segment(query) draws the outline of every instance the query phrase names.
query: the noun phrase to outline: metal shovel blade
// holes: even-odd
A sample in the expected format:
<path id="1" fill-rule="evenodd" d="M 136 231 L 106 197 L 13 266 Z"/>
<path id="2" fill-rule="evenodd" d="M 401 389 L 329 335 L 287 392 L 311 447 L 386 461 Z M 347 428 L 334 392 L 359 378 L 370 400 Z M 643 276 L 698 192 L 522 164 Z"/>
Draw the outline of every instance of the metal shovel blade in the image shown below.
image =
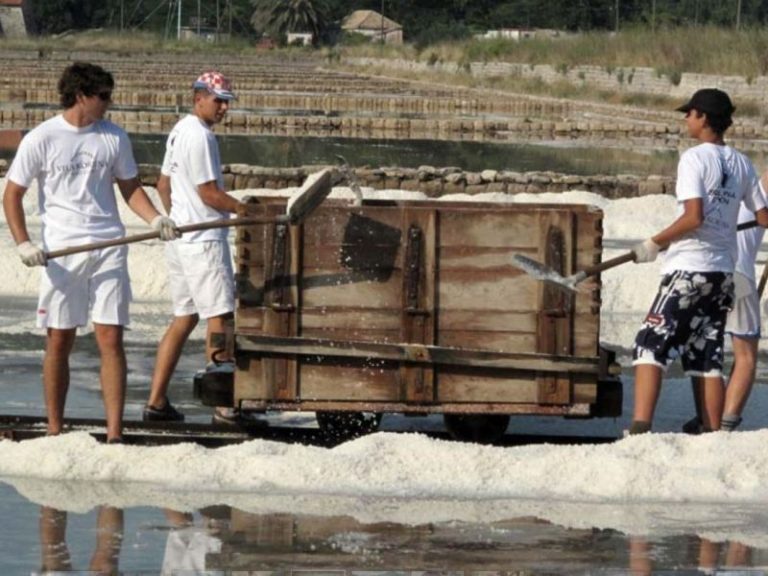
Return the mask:
<path id="1" fill-rule="evenodd" d="M 566 277 L 563 276 L 551 268 L 537 261 L 522 255 L 516 254 L 512 258 L 513 264 L 525 272 L 534 279 L 550 283 L 562 288 L 572 291 L 577 291 L 576 285 L 587 277 L 579 273 Z"/>

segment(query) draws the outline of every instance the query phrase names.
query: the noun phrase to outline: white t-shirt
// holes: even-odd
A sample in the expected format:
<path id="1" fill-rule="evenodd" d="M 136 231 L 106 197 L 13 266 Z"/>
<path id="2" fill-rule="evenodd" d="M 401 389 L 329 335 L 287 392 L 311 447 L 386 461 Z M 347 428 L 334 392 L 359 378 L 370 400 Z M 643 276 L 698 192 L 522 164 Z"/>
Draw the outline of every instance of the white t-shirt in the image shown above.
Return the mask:
<path id="1" fill-rule="evenodd" d="M 204 528 L 193 526 L 182 529 L 172 530 L 168 536 L 161 574 L 169 576 L 181 574 L 199 574 L 206 573 L 206 555 L 211 554 L 221 554 L 222 540 L 208 533 Z"/>
<path id="2" fill-rule="evenodd" d="M 672 243 L 667 251 L 662 269 L 662 275 L 677 270 L 708 272 L 733 272 L 735 267 L 737 242 L 736 237 L 737 216 L 741 203 L 754 212 L 766 205 L 754 167 L 747 157 L 728 146 L 704 143 L 685 151 L 681 157 L 678 167 L 676 190 L 678 218 L 684 211 L 683 201 L 699 198 L 703 201 L 704 220 L 701 226 L 684 237 Z"/>
<path id="3" fill-rule="evenodd" d="M 61 115 L 57 115 L 31 130 L 22 140 L 8 173 L 8 179 L 28 189 L 36 179 L 38 184 L 38 201 L 42 224 L 44 248 L 48 250 L 122 237 L 126 233 L 119 217 L 113 178 L 128 179 L 137 176 L 138 172 L 128 136 L 121 128 L 106 120 L 101 120 L 81 129 L 70 124 Z"/>
<path id="4" fill-rule="evenodd" d="M 736 262 L 735 271 L 740 273 L 754 281 L 755 281 L 755 263 L 757 255 L 765 233 L 765 228 L 758 226 L 737 232 L 738 255 Z M 742 203 L 739 213 L 738 224 L 755 221 L 755 214 L 749 210 Z"/>
<path id="5" fill-rule="evenodd" d="M 165 156 L 161 170 L 162 174 L 170 177 L 172 206 L 170 216 L 178 225 L 196 224 L 230 217 L 229 213 L 216 210 L 203 202 L 196 187 L 215 180 L 220 190 L 224 188 L 219 150 L 215 135 L 206 124 L 195 115 L 188 115 L 175 124 L 167 139 Z M 219 228 L 183 234 L 180 240 L 190 242 L 210 240 L 227 240 L 227 228 Z"/>

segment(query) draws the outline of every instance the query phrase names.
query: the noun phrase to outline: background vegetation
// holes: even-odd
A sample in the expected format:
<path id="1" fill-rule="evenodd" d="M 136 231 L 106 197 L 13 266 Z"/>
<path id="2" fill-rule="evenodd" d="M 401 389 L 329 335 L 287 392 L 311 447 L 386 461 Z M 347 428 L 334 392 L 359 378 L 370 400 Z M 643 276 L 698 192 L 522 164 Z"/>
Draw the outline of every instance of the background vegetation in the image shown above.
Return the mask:
<path id="1" fill-rule="evenodd" d="M 44 48 L 91 48 L 108 50 L 249 51 L 263 34 L 279 40 L 287 31 L 315 31 L 323 55 L 332 63 L 342 54 L 411 58 L 432 63 L 451 62 L 466 66 L 471 62 L 500 60 L 519 63 L 550 64 L 563 71 L 577 65 L 589 64 L 603 67 L 609 72 L 619 67 L 649 67 L 673 80 L 684 72 L 735 75 L 751 78 L 768 74 L 768 0 L 292 0 L 54 0 L 35 0 L 34 5 L 40 25 L 41 37 L 25 42 Z M 363 37 L 345 37 L 339 33 L 341 20 L 354 9 L 373 9 L 404 25 L 405 46 L 372 44 Z M 504 27 L 550 28 L 562 32 L 556 39 L 538 37 L 522 41 L 473 39 L 473 34 Z M 202 26 L 225 33 L 216 44 L 175 41 L 179 1 L 183 26 Z M 516 79 L 494 79 L 482 81 L 501 88 L 558 94 L 558 90 L 573 94 L 573 84 L 539 86 L 535 81 Z M 465 79 L 454 77 L 451 82 L 479 83 L 468 75 Z M 619 96 L 623 100 L 641 97 L 627 94 Z M 62 31 L 79 32 L 62 37 Z"/>
<path id="2" fill-rule="evenodd" d="M 130 29 L 170 34 L 176 25 L 179 1 L 182 9 L 182 25 L 195 27 L 198 23 L 240 36 L 253 37 L 288 23 L 299 28 L 291 31 L 317 31 L 326 42 L 332 41 L 341 19 L 355 9 L 374 9 L 402 24 L 407 41 L 420 47 L 449 39 L 465 38 L 488 29 L 507 27 L 551 28 L 572 31 L 605 31 L 641 26 L 655 30 L 666 27 L 695 26 L 706 25 L 739 28 L 759 27 L 768 24 L 768 0 L 155 0 L 35 0 L 31 2 L 41 34 L 56 34 L 71 29 L 80 30 L 91 28 Z"/>

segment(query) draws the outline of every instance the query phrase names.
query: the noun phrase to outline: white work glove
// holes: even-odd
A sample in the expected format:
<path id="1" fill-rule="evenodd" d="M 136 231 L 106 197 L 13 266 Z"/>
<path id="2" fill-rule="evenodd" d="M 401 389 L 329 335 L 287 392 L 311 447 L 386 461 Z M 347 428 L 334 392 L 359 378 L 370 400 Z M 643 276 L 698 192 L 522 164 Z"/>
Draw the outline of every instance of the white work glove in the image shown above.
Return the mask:
<path id="1" fill-rule="evenodd" d="M 153 230 L 159 232 L 161 240 L 168 241 L 179 238 L 181 234 L 173 220 L 168 217 L 162 215 L 158 215 L 151 221 L 150 225 Z"/>
<path id="2" fill-rule="evenodd" d="M 22 261 L 27 267 L 42 266 L 47 266 L 47 258 L 45 253 L 41 248 L 29 241 L 25 241 L 17 245 L 17 250 Z"/>
<path id="3" fill-rule="evenodd" d="M 641 263 L 653 262 L 657 257 L 661 247 L 651 239 L 648 239 L 635 245 L 632 249 L 634 256 L 634 262 Z"/>

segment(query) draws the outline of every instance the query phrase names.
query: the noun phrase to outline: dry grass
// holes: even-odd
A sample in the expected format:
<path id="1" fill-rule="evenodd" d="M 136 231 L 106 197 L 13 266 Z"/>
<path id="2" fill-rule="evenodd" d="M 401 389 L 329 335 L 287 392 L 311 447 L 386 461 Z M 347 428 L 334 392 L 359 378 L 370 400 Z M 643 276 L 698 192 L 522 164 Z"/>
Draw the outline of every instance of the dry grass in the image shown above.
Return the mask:
<path id="1" fill-rule="evenodd" d="M 162 35 L 133 31 L 122 33 L 95 30 L 58 36 L 22 38 L 0 38 L 0 49 L 15 50 L 64 51 L 99 51 L 111 53 L 129 53 L 163 52 L 186 53 L 243 53 L 253 49 L 251 44 L 245 40 L 235 40 L 214 44 L 201 41 L 178 41 L 174 39 L 165 39 Z"/>

